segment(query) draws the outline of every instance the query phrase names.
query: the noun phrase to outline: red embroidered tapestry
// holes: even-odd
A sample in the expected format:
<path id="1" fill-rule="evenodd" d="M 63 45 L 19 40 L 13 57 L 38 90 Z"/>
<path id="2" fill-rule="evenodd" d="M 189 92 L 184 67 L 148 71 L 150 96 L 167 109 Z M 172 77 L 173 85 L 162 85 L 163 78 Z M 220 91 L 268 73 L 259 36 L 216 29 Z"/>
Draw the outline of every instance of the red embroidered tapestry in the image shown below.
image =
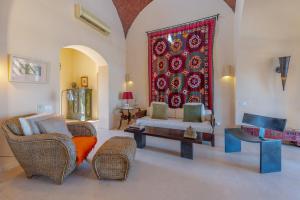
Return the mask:
<path id="1" fill-rule="evenodd" d="M 163 29 L 156 31 L 148 32 L 149 74 L 150 87 L 149 90 L 149 101 L 159 101 L 168 103 L 170 108 L 181 108 L 185 102 L 203 102 L 208 109 L 213 109 L 213 44 L 216 20 L 217 20 L 217 16 L 213 16 L 205 19 L 174 27 Z"/>

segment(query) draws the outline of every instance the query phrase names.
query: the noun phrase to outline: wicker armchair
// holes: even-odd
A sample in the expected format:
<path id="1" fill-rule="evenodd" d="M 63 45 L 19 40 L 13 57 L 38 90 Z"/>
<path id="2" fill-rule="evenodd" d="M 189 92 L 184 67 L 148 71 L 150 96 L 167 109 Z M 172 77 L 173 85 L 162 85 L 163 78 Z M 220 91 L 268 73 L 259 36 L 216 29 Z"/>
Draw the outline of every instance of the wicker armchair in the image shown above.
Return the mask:
<path id="1" fill-rule="evenodd" d="M 58 184 L 62 184 L 63 180 L 76 168 L 76 153 L 75 146 L 70 138 L 62 134 L 57 133 L 33 135 L 31 136 L 24 136 L 19 120 L 19 118 L 25 116 L 19 116 L 7 120 L 3 122 L 2 127 L 3 132 L 13 153 L 23 169 L 27 177 L 30 178 L 35 175 L 42 175 L 48 177 Z M 73 136 L 96 136 L 96 129 L 91 124 L 84 122 L 75 122 L 73 123 L 68 123 L 68 127 Z"/>

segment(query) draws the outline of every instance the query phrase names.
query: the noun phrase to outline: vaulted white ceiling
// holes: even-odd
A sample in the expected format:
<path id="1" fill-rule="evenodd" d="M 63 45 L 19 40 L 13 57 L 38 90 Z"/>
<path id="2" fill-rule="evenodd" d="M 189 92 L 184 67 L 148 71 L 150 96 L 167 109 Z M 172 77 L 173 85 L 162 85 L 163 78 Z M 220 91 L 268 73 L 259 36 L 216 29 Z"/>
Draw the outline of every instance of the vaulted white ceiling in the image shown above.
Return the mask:
<path id="1" fill-rule="evenodd" d="M 127 34 L 127 33 L 133 22 L 138 15 L 147 5 L 153 1 L 154 0 L 112 0 L 118 12 L 124 31 L 125 37 Z M 233 12 L 235 10 L 236 0 L 223 0 L 232 8 Z"/>

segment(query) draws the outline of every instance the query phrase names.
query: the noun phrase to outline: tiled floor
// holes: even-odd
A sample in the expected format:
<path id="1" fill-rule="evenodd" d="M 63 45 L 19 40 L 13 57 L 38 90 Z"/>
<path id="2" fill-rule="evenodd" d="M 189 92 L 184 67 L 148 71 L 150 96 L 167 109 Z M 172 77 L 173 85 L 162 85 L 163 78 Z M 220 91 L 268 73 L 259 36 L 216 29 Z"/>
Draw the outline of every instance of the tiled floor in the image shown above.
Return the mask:
<path id="1" fill-rule="evenodd" d="M 56 185 L 48 179 L 44 177 L 35 177 L 30 180 L 26 178 L 21 168 L 14 169 L 0 175 L 0 200 L 30 199 L 41 200 L 79 199 L 132 200 L 136 199 L 181 200 L 204 199 L 215 200 L 255 200 L 269 200 L 300 199 L 299 185 L 300 183 L 300 148 L 289 146 L 283 146 L 282 152 L 283 164 L 283 170 L 281 173 L 259 174 L 259 146 L 255 144 L 244 143 L 242 153 L 225 154 L 223 148 L 224 139 L 222 135 L 218 135 L 215 148 L 205 145 L 195 145 L 195 160 L 190 160 L 179 157 L 179 150 L 180 146 L 178 142 L 157 138 L 147 138 L 147 142 L 148 146 L 144 149 L 138 149 L 135 162 L 129 174 L 128 180 L 124 182 L 114 181 L 98 181 L 93 173 L 89 164 L 85 163 L 70 176 L 65 181 L 63 185 Z M 125 135 L 120 131 L 107 131 L 101 130 L 99 135 L 100 139 L 98 146 L 110 137 L 116 135 Z"/>

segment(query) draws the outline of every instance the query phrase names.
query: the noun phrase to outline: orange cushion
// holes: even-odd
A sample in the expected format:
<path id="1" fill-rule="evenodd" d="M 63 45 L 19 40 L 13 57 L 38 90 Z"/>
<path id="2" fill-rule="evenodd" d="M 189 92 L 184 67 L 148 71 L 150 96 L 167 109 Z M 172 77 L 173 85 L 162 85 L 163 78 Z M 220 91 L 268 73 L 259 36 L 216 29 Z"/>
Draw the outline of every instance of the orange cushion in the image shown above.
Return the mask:
<path id="1" fill-rule="evenodd" d="M 76 161 L 77 165 L 80 165 L 88 155 L 95 145 L 97 141 L 97 138 L 94 136 L 90 136 L 86 137 L 74 137 L 72 138 L 74 145 L 75 143 L 76 153 Z"/>

